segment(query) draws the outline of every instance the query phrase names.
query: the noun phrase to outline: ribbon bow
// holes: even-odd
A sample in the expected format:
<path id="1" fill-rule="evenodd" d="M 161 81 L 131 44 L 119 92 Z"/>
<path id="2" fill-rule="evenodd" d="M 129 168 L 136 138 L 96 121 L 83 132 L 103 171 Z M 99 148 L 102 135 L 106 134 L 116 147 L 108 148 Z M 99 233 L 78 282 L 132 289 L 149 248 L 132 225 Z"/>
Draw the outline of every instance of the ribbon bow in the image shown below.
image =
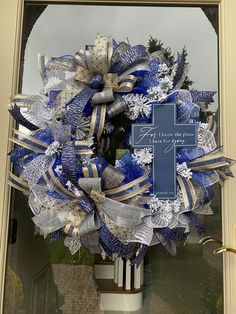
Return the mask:
<path id="1" fill-rule="evenodd" d="M 89 134 L 91 136 L 96 135 L 98 140 L 101 137 L 105 121 L 105 115 L 107 114 L 110 118 L 125 111 L 127 107 L 124 101 L 119 95 L 118 93 L 127 93 L 132 90 L 137 79 L 134 75 L 130 74 L 135 71 L 134 64 L 141 63 L 143 67 L 141 68 L 146 70 L 146 60 L 147 54 L 144 47 L 140 45 L 139 46 L 131 47 L 126 43 L 122 43 L 115 47 L 112 39 L 99 34 L 98 33 L 94 45 L 87 45 L 85 51 L 79 50 L 74 57 L 78 64 L 77 63 L 75 78 L 79 82 L 87 85 L 91 88 L 103 90 L 95 93 L 92 97 L 92 102 L 94 106 Z M 129 71 L 125 71 L 128 67 Z"/>

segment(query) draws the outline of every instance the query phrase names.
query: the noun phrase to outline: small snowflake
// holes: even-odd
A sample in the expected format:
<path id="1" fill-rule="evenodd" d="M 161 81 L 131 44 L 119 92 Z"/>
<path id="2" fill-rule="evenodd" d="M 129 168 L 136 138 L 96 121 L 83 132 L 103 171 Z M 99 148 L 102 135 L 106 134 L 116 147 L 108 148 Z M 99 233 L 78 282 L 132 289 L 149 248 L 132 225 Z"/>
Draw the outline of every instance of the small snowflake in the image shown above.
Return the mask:
<path id="1" fill-rule="evenodd" d="M 159 79 L 160 85 L 161 90 L 169 91 L 170 90 L 173 88 L 173 83 L 170 77 L 166 75 L 167 76 L 163 76 L 165 77 Z"/>
<path id="2" fill-rule="evenodd" d="M 63 171 L 62 165 L 57 165 L 55 169 L 55 171 L 58 176 L 62 176 L 60 175 L 64 172 Z"/>
<path id="3" fill-rule="evenodd" d="M 115 168 L 120 168 L 121 166 L 121 165 L 119 160 L 116 160 L 115 163 Z"/>
<path id="4" fill-rule="evenodd" d="M 177 163 L 176 168 L 178 174 L 183 177 L 187 179 L 191 179 L 192 177 L 192 173 L 190 168 L 188 168 L 186 162 L 184 162 L 181 164 Z"/>
<path id="5" fill-rule="evenodd" d="M 158 71 L 159 75 L 165 75 L 169 72 L 169 68 L 166 63 L 161 63 L 159 66 L 159 67 Z"/>
<path id="6" fill-rule="evenodd" d="M 147 204 L 151 210 L 153 215 L 159 215 L 161 219 L 162 219 L 168 223 L 172 220 L 174 213 L 178 213 L 180 210 L 182 206 L 183 200 L 182 193 L 178 190 L 177 197 L 175 200 L 168 200 L 170 199 L 165 200 L 161 200 L 155 195 L 150 198 Z"/>
<path id="7" fill-rule="evenodd" d="M 90 126 L 91 120 L 89 117 L 83 116 L 82 117 L 76 131 L 76 137 L 78 140 L 82 140 L 86 138 L 88 134 Z"/>
<path id="8" fill-rule="evenodd" d="M 50 156 L 52 156 L 61 152 L 61 145 L 59 141 L 55 141 L 53 142 L 49 145 L 45 151 L 45 155 Z"/>
<path id="9" fill-rule="evenodd" d="M 159 215 L 161 219 L 165 220 L 167 222 L 171 221 L 171 220 L 173 216 L 172 212 L 172 208 L 171 204 L 169 200 L 160 200 L 154 195 L 148 203 L 148 205 L 151 210 L 153 215 L 157 214 Z"/>
<path id="10" fill-rule="evenodd" d="M 66 183 L 67 184 L 65 184 L 69 191 L 70 191 L 76 195 L 77 196 L 81 196 L 85 194 L 80 190 L 75 187 L 72 182 L 68 180 Z"/>
<path id="11" fill-rule="evenodd" d="M 133 156 L 137 163 L 141 165 L 145 164 L 151 164 L 153 159 L 153 155 L 152 148 L 140 148 L 142 149 L 136 148 L 134 151 Z"/>
<path id="12" fill-rule="evenodd" d="M 126 116 L 131 120 L 136 120 L 140 115 L 143 116 L 150 117 L 152 109 L 151 103 L 149 99 L 146 96 L 137 94 L 128 94 L 121 97 L 125 100 L 125 101 L 128 107 L 125 113 Z"/>
<path id="13" fill-rule="evenodd" d="M 152 196 L 148 202 L 148 205 L 152 212 L 153 213 L 159 212 L 157 211 L 161 208 L 162 204 L 162 201 L 158 199 L 156 195 L 153 196 L 153 198 Z"/>
<path id="14" fill-rule="evenodd" d="M 48 79 L 47 83 L 44 88 L 46 92 L 49 88 L 50 89 L 56 86 L 62 82 L 63 81 L 58 78 L 59 77 L 54 76 L 50 76 Z"/>
<path id="15" fill-rule="evenodd" d="M 205 130 L 209 129 L 209 125 L 210 124 L 206 123 L 199 122 L 198 126 L 199 124 L 199 128 L 205 129 Z"/>
<path id="16" fill-rule="evenodd" d="M 152 87 L 151 88 L 147 90 L 149 97 L 154 101 L 162 102 L 166 100 L 167 96 L 167 94 L 163 89 L 162 91 L 159 84 L 158 86 Z"/>

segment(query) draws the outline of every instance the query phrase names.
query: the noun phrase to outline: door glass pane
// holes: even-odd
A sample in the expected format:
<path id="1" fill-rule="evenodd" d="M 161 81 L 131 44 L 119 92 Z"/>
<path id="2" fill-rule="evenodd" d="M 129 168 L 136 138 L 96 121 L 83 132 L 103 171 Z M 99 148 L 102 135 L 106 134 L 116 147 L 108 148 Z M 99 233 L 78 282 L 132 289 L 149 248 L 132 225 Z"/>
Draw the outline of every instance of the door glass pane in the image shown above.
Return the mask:
<path id="1" fill-rule="evenodd" d="M 25 9 L 22 42 L 20 88 L 19 92 L 30 95 L 39 94 L 43 87 L 37 64 L 37 53 L 46 53 L 49 57 L 72 55 L 77 51 L 93 43 L 98 32 L 107 36 L 111 36 L 118 41 L 125 41 L 133 45 L 141 44 L 147 46 L 151 37 L 162 41 L 164 48 L 171 47 L 171 52 L 174 56 L 185 47 L 187 52 L 187 59 L 190 65 L 188 77 L 192 83 L 184 82 L 189 89 L 216 91 L 213 104 L 200 103 L 204 116 L 213 114 L 217 123 L 216 141 L 219 146 L 218 59 L 218 14 L 217 7 L 136 6 L 78 5 L 38 5 L 26 4 Z M 105 260 L 106 270 L 102 275 L 104 263 L 100 256 L 92 253 L 87 249 L 81 249 L 72 256 L 64 243 L 64 236 L 55 242 L 57 236 L 44 238 L 40 236 L 31 219 L 33 215 L 29 207 L 27 198 L 20 192 L 12 189 L 11 210 L 9 225 L 9 235 L 4 305 L 4 313 L 50 314 L 55 313 L 71 314 L 76 313 L 113 313 L 113 311 L 100 308 L 102 293 L 106 292 L 107 279 L 113 276 L 113 263 L 109 260 Z M 211 243 L 203 247 L 199 245 L 199 236 L 193 228 L 189 237 L 178 245 L 176 257 L 171 257 L 160 244 L 150 247 L 144 261 L 144 283 L 142 287 L 143 299 L 141 308 L 134 313 L 186 314 L 211 313 L 223 314 L 223 269 L 221 257 L 211 255 L 217 244 Z M 221 201 L 221 187 L 215 186 L 212 205 L 213 215 L 200 217 L 206 226 L 206 234 L 220 240 L 222 236 Z M 113 286 L 109 291 L 113 293 L 117 291 L 117 287 Z M 125 311 L 114 311 L 114 313 L 123 313 Z M 100 280 L 95 280 L 96 275 Z"/>

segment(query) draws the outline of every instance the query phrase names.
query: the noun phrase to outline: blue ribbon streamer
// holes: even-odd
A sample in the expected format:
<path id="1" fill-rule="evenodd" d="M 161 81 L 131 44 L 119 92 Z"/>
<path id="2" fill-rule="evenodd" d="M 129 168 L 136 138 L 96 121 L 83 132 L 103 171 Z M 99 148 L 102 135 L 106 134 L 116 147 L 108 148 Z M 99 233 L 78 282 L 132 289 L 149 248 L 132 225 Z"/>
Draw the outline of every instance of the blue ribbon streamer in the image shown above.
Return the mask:
<path id="1" fill-rule="evenodd" d="M 39 128 L 30 122 L 21 114 L 20 109 L 19 107 L 15 106 L 13 109 L 9 109 L 9 111 L 12 116 L 16 121 L 16 122 L 25 127 L 29 130 L 31 131 L 35 131 L 35 130 L 39 129 Z"/>
<path id="2" fill-rule="evenodd" d="M 75 148 L 73 142 L 67 142 L 69 143 L 64 143 L 62 149 L 61 159 L 63 170 L 63 171 L 70 181 L 75 185 L 77 185 L 76 172 L 76 166 L 77 162 L 76 159 Z"/>
<path id="3" fill-rule="evenodd" d="M 205 227 L 203 223 L 202 222 L 193 211 L 188 211 L 190 212 L 185 212 L 184 214 L 194 226 L 196 229 L 199 235 L 201 235 L 205 233 Z"/>
<path id="4" fill-rule="evenodd" d="M 112 253 L 116 253 L 120 256 L 126 257 L 128 255 L 133 252 L 133 243 L 129 243 L 126 245 L 124 244 L 120 241 L 111 233 L 102 219 L 100 217 L 100 222 L 101 226 L 99 230 L 98 229 L 99 235 L 99 241 L 107 255 L 111 257 Z"/>
<path id="5" fill-rule="evenodd" d="M 190 92 L 194 103 L 201 102 L 210 103 L 214 102 L 213 96 L 217 93 L 214 91 L 205 91 L 191 90 Z"/>
<path id="6" fill-rule="evenodd" d="M 68 105 L 68 110 L 67 114 L 65 118 L 65 123 L 71 125 L 73 128 L 74 132 L 79 125 L 79 122 L 82 116 L 84 108 L 93 95 L 97 92 L 97 90 L 88 88 L 84 88 L 76 97 L 72 99 Z"/>
<path id="7" fill-rule="evenodd" d="M 146 48 L 142 45 L 136 45 L 138 46 L 130 47 L 112 63 L 111 70 L 112 73 L 116 73 L 119 75 L 124 72 L 127 67 L 131 67 L 131 65 L 138 62 L 139 61 L 143 60 L 148 57 L 148 55 L 146 51 Z"/>
<path id="8" fill-rule="evenodd" d="M 173 79 L 173 86 L 174 86 L 179 82 L 182 77 L 184 73 L 186 62 L 185 64 L 185 59 L 184 54 L 180 53 L 178 53 L 177 62 L 177 68 L 176 73 Z"/>

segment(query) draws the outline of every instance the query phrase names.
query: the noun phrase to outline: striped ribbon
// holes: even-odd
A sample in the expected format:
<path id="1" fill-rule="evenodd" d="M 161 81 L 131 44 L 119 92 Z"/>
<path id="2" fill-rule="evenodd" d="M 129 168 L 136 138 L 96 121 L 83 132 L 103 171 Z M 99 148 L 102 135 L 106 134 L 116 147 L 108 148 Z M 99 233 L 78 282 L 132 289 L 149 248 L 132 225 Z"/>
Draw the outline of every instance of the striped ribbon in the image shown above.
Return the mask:
<path id="1" fill-rule="evenodd" d="M 46 182 L 51 188 L 51 189 L 60 194 L 67 197 L 81 200 L 82 199 L 86 196 L 80 195 L 82 196 L 78 196 L 66 189 L 60 181 L 58 177 L 56 177 L 52 168 L 52 166 L 50 166 L 47 172 L 44 173 L 43 176 Z"/>
<path id="2" fill-rule="evenodd" d="M 14 134 L 19 137 L 23 138 L 24 139 L 11 138 L 8 140 L 14 143 L 31 151 L 38 153 L 44 153 L 48 146 L 45 142 L 42 141 L 33 137 L 33 136 L 26 134 L 18 130 L 14 129 L 13 130 Z"/>
<path id="3" fill-rule="evenodd" d="M 82 171 L 85 178 L 91 177 L 95 178 L 99 177 L 98 175 L 98 171 L 97 167 L 95 163 L 91 163 L 87 166 L 82 167 Z"/>
<path id="4" fill-rule="evenodd" d="M 105 188 L 103 189 L 109 189 L 114 188 L 120 185 L 126 176 L 121 171 L 109 164 L 102 170 L 101 177 L 104 183 L 103 187 Z M 85 178 L 97 178 L 99 177 L 99 173 L 97 165 L 95 163 L 91 163 L 87 166 L 82 167 L 82 171 Z"/>
<path id="5" fill-rule="evenodd" d="M 107 108 L 107 116 L 110 118 L 112 118 L 120 114 L 126 110 L 127 108 L 127 104 L 122 97 L 117 94 L 116 93 L 114 102 L 108 105 Z"/>
<path id="6" fill-rule="evenodd" d="M 213 153 L 215 154 L 208 154 L 198 158 L 194 160 L 189 162 L 188 165 L 192 170 L 210 170 L 219 168 L 224 166 L 231 165 L 234 161 L 221 155 L 221 154 L 216 153 L 218 154 Z"/>
<path id="7" fill-rule="evenodd" d="M 121 92 L 128 93 L 132 90 L 134 86 L 137 81 L 137 78 L 133 75 L 129 74 L 131 75 L 124 76 L 126 77 L 120 79 L 118 87 L 114 89 L 117 92 Z"/>
<path id="8" fill-rule="evenodd" d="M 117 188 L 104 191 L 105 195 L 112 199 L 113 199 L 117 201 L 121 201 L 126 200 L 145 191 L 146 190 L 150 187 L 151 187 L 151 183 L 149 181 L 148 176 L 142 176 L 132 181 Z"/>
<path id="9" fill-rule="evenodd" d="M 230 168 L 230 166 L 226 166 L 222 167 L 216 170 L 216 171 L 218 174 L 220 179 L 219 182 L 222 186 L 224 182 L 225 181 L 230 177 L 234 177 L 234 176 Z"/>
<path id="10" fill-rule="evenodd" d="M 37 146 L 28 144 L 23 141 L 17 139 L 11 138 L 9 138 L 9 141 L 13 142 L 13 143 L 25 148 L 31 151 L 38 153 L 44 153 L 45 150 L 43 149 L 38 148 Z"/>
<path id="11" fill-rule="evenodd" d="M 31 104 L 31 100 L 30 102 L 29 97 L 31 96 L 22 94 L 19 94 L 15 95 L 15 96 L 11 98 L 11 104 L 13 104 L 13 103 L 18 107 L 24 108 L 28 108 L 29 104 Z"/>
<path id="12" fill-rule="evenodd" d="M 20 178 L 15 175 L 11 172 L 9 172 L 9 177 L 8 184 L 13 187 L 17 189 L 18 190 L 19 190 L 28 195 L 29 193 L 29 189 L 27 183 Z"/>
<path id="13" fill-rule="evenodd" d="M 185 178 L 181 176 L 177 176 L 177 180 L 179 184 L 183 195 L 184 205 L 185 205 L 185 209 L 193 209 L 195 206 L 197 202 L 196 192 L 192 183 L 191 180 Z"/>
<path id="14" fill-rule="evenodd" d="M 106 104 L 101 104 L 103 105 L 98 104 L 100 105 L 96 105 L 94 109 L 92 114 L 90 128 L 89 133 L 89 137 L 96 135 L 97 139 L 99 140 L 102 134 L 104 128 L 106 112 Z"/>
<path id="15" fill-rule="evenodd" d="M 122 183 L 125 178 L 125 174 L 120 170 L 109 164 L 104 168 L 104 169 L 101 176 L 104 182 L 104 189 L 110 189 L 118 187 Z"/>
<path id="16" fill-rule="evenodd" d="M 25 133 L 20 131 L 16 129 L 13 129 L 14 134 L 23 138 L 24 138 L 32 143 L 37 145 L 40 146 L 41 149 L 46 149 L 48 146 L 48 144 L 38 139 L 33 137 L 33 136 L 26 134 Z"/>
<path id="17" fill-rule="evenodd" d="M 93 150 L 91 148 L 92 144 L 93 146 L 93 141 L 75 141 L 73 145 L 74 145 L 74 150 L 75 154 L 80 155 L 93 155 Z"/>

